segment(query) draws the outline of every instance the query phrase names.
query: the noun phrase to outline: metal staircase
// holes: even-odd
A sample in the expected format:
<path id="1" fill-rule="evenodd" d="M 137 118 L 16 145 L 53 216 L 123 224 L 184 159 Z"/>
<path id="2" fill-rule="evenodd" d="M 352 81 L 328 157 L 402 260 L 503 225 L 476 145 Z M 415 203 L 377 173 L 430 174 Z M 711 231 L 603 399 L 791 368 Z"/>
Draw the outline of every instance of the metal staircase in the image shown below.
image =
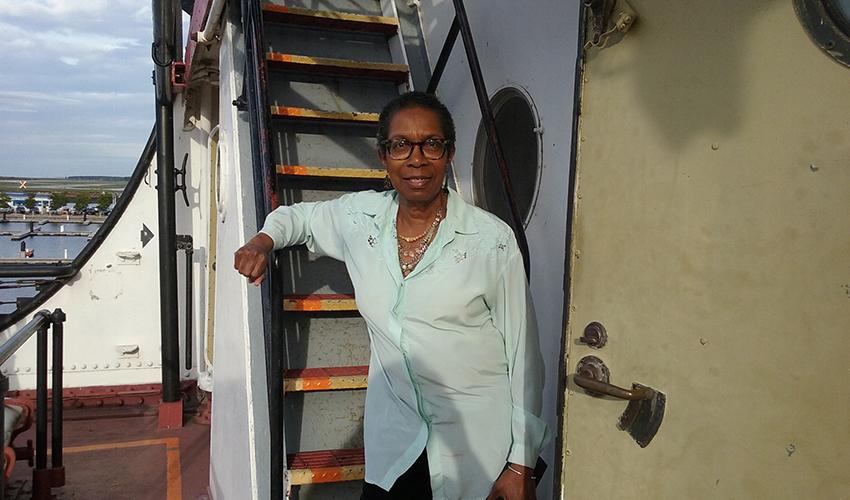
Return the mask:
<path id="1" fill-rule="evenodd" d="M 385 175 L 377 159 L 375 137 L 378 113 L 387 101 L 412 87 L 405 46 L 392 0 L 279 0 L 261 3 L 263 52 L 261 64 L 268 115 L 259 134 L 266 139 L 272 174 L 266 174 L 271 205 L 331 199 L 351 190 L 381 189 Z M 304 247 L 279 251 L 274 268 L 271 308 L 276 308 L 271 327 L 282 356 L 283 420 L 286 475 L 293 499 L 358 498 L 364 475 L 362 424 L 370 345 L 365 323 L 358 313 L 353 293 L 344 265 L 331 259 L 310 256 Z"/>

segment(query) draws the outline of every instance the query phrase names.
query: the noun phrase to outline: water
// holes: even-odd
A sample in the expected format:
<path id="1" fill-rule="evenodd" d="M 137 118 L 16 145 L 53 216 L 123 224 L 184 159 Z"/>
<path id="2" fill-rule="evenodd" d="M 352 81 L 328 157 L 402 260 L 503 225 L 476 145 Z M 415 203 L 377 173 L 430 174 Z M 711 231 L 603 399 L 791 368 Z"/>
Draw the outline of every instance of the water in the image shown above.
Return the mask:
<path id="1" fill-rule="evenodd" d="M 72 236 L 34 236 L 25 239 L 26 247 L 34 250 L 34 258 L 42 259 L 47 258 L 65 258 L 65 250 L 67 250 L 67 258 L 72 259 L 84 248 L 88 241 L 88 237 Z M 89 232 L 93 235 L 101 225 L 95 224 L 86 225 L 74 223 L 50 223 L 42 226 L 34 225 L 34 229 L 40 229 L 45 232 L 59 232 L 64 225 L 64 232 Z M 20 247 L 21 241 L 12 241 L 10 236 L 0 236 L 0 258 L 20 258 Z M 19 222 L 0 223 L 0 231 L 10 231 L 16 233 L 29 231 L 29 223 Z"/>
<path id="2" fill-rule="evenodd" d="M 21 241 L 25 242 L 27 248 L 34 251 L 33 257 L 39 259 L 73 259 L 85 247 L 89 240 L 89 236 L 39 236 L 29 237 L 20 241 L 12 241 L 10 236 L 0 236 L 0 259 L 20 257 Z M 0 315 L 13 312 L 17 306 L 13 303 L 9 304 L 2 302 L 14 302 L 17 297 L 30 297 L 36 294 L 37 290 L 33 287 L 23 288 L 0 288 Z M 40 229 L 45 232 L 61 232 L 64 225 L 64 232 L 87 232 L 93 234 L 100 228 L 101 224 L 93 224 L 85 225 L 77 223 L 49 223 L 41 226 L 35 224 L 33 229 Z M 29 231 L 29 222 L 1 222 L 0 231 L 18 233 Z M 0 279 L 0 287 L 14 281 L 10 279 Z"/>

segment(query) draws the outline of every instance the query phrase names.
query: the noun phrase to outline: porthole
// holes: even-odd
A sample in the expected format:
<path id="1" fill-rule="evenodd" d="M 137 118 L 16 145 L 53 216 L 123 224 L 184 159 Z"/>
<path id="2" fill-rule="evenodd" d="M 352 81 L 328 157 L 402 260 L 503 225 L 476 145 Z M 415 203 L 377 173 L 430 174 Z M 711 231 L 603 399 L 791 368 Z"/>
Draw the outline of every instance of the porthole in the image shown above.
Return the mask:
<path id="1" fill-rule="evenodd" d="M 802 24 L 815 44 L 829 56 L 844 66 L 850 67 L 850 0 L 794 0 L 795 10 Z"/>
<path id="2" fill-rule="evenodd" d="M 526 226 L 533 210 L 539 184 L 541 163 L 541 149 L 538 119 L 530 99 L 517 88 L 505 88 L 496 93 L 491 102 L 499 138 L 505 157 L 515 199 L 523 225 Z M 499 217 L 513 227 L 510 208 L 495 155 L 482 121 L 477 134 L 473 164 L 473 172 L 476 203 Z"/>

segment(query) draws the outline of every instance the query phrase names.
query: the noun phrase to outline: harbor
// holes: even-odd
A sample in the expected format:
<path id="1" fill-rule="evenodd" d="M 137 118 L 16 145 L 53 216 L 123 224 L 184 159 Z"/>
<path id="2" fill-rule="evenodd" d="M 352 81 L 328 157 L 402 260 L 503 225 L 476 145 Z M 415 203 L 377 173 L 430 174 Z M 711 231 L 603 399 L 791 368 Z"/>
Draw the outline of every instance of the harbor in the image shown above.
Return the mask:
<path id="1" fill-rule="evenodd" d="M 85 222 L 77 222 L 69 221 L 39 223 L 35 221 L 9 221 L 0 224 L 0 261 L 21 258 L 24 250 L 32 250 L 32 257 L 52 259 L 75 257 L 101 226 L 99 223 Z"/>
<path id="2" fill-rule="evenodd" d="M 60 215 L 56 214 L 29 214 L 3 213 L 0 219 L 0 224 L 11 222 L 32 222 L 38 224 L 54 223 L 99 224 L 103 223 L 106 218 L 104 215 L 78 215 L 64 214 Z"/>

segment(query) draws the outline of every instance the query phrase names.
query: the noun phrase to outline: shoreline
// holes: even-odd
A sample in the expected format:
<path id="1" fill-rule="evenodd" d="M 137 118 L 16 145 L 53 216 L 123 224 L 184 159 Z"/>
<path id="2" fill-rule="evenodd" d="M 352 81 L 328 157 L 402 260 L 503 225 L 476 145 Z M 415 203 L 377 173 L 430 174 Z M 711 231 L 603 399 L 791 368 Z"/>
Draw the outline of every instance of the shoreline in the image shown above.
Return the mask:
<path id="1" fill-rule="evenodd" d="M 38 225 L 43 222 L 50 223 L 75 223 L 79 224 L 88 222 L 94 224 L 102 224 L 105 220 L 107 216 L 97 215 L 89 215 L 84 217 L 83 215 L 57 215 L 35 214 L 14 214 L 9 213 L 0 215 L 0 224 L 7 222 L 13 222 L 17 223 L 24 222 L 31 222 Z"/>

